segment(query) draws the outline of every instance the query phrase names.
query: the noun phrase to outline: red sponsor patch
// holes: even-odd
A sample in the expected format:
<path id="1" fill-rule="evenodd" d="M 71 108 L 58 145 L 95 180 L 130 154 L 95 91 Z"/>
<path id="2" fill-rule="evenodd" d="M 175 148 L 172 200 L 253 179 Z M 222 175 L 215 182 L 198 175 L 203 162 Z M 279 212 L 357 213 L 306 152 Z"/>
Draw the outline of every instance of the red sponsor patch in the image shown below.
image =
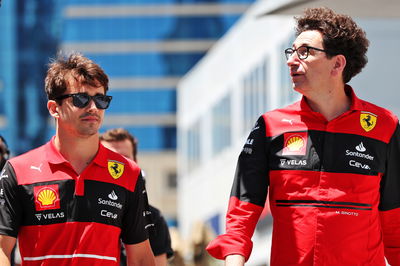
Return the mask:
<path id="1" fill-rule="evenodd" d="M 284 146 L 283 150 L 282 155 L 306 155 L 307 141 L 308 136 L 307 132 L 295 132 L 293 133 L 284 133 Z"/>
<path id="2" fill-rule="evenodd" d="M 34 187 L 34 193 L 35 207 L 36 211 L 42 211 L 46 210 L 59 209 L 60 207 L 59 187 L 58 184 L 52 184 L 54 185 L 50 185 L 38 186 Z"/>

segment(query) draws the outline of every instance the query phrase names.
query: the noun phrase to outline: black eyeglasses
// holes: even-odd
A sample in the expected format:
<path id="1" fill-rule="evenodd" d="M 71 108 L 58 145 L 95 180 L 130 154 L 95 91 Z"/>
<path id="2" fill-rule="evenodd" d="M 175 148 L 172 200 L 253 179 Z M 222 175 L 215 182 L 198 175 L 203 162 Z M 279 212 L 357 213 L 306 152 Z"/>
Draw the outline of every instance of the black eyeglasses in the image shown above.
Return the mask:
<path id="1" fill-rule="evenodd" d="M 82 108 L 86 107 L 90 102 L 92 99 L 98 109 L 107 109 L 112 99 L 112 96 L 107 95 L 97 94 L 93 96 L 91 96 L 86 93 L 75 93 L 73 94 L 67 94 L 54 98 L 57 100 L 62 100 L 70 97 L 74 98 L 72 102 L 75 107 Z"/>
<path id="2" fill-rule="evenodd" d="M 296 49 L 290 48 L 285 49 L 285 54 L 287 61 L 292 56 L 294 52 L 296 52 L 298 56 L 298 58 L 302 60 L 306 59 L 309 55 L 309 53 L 310 49 L 311 49 L 327 53 L 327 51 L 323 49 L 313 47 L 309 46 L 301 46 Z"/>

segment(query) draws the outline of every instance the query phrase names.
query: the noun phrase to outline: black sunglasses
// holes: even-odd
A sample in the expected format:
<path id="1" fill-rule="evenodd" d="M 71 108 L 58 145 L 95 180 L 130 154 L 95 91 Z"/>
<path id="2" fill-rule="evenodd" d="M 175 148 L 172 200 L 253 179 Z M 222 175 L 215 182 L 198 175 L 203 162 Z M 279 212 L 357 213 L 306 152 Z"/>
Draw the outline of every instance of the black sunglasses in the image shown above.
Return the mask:
<path id="1" fill-rule="evenodd" d="M 75 93 L 73 94 L 67 94 L 54 98 L 57 100 L 62 100 L 70 97 L 74 98 L 72 102 L 75 107 L 82 108 L 86 107 L 90 102 L 92 99 L 98 109 L 107 109 L 112 99 L 112 96 L 107 95 L 97 94 L 93 96 L 91 96 L 86 93 Z"/>

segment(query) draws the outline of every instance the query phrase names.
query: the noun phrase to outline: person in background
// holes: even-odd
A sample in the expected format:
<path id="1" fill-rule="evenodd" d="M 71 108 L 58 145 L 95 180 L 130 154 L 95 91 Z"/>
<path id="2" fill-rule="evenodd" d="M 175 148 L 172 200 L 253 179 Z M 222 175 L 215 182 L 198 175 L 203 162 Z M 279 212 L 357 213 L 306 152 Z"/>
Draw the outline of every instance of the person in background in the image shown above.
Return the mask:
<path id="1" fill-rule="evenodd" d="M 103 121 L 105 110 L 109 107 L 112 97 L 106 94 L 108 90 L 108 78 L 100 66 L 80 54 L 72 54 L 68 57 L 60 56 L 50 64 L 45 81 L 45 89 L 48 98 L 47 107 L 51 116 L 55 119 L 56 132 L 54 137 L 45 145 L 9 160 L 6 164 L 1 174 L 0 217 L 0 265 L 10 265 L 10 252 L 15 245 L 17 236 L 23 265 L 71 265 L 75 266 L 88 265 L 104 266 L 119 265 L 121 244 L 121 238 L 126 250 L 128 265 L 155 266 L 155 261 L 145 229 L 146 221 L 143 215 L 147 210 L 146 197 L 142 192 L 144 188 L 140 168 L 133 162 L 106 148 L 100 143 L 98 131 Z"/>
<path id="2" fill-rule="evenodd" d="M 4 137 L 0 135 L 0 170 L 2 171 L 3 168 L 5 164 L 10 157 L 10 151 L 8 147 L 7 143 Z M 18 255 L 19 255 L 19 251 L 14 248 L 12 251 L 11 258 L 11 266 L 19 266 L 20 264 L 20 259 Z M 16 254 L 17 252 L 17 256 Z"/>
<path id="3" fill-rule="evenodd" d="M 6 140 L 0 134 L 0 169 L 4 169 L 3 168 L 6 162 L 9 158 L 10 157 L 10 153 Z"/>
<path id="4" fill-rule="evenodd" d="M 171 239 L 167 224 L 164 218 L 159 210 L 151 205 L 149 205 L 151 213 L 150 217 L 155 226 L 149 233 L 150 244 L 155 257 L 157 266 L 163 266 L 167 265 L 167 259 L 172 257 L 174 253 L 171 247 Z M 101 142 L 104 146 L 136 162 L 137 162 L 137 139 L 126 130 L 121 128 L 114 129 L 110 129 L 100 136 Z M 142 174 L 143 178 L 144 174 Z"/>
<path id="5" fill-rule="evenodd" d="M 369 44 L 364 31 L 348 16 L 336 13 L 328 8 L 312 8 L 306 10 L 303 15 L 297 18 L 296 38 L 292 46 L 284 50 L 294 90 L 302 94 L 302 99 L 290 106 L 268 112 L 261 116 L 252 130 L 239 157 L 226 220 L 226 233 L 219 236 L 208 245 L 208 252 L 216 258 L 225 260 L 226 265 L 244 265 L 252 250 L 252 236 L 266 200 L 268 191 L 273 224 L 271 259 L 270 265 L 364 265 L 385 266 L 385 258 L 390 265 L 400 265 L 400 131 L 398 118 L 390 111 L 358 98 L 348 82 L 361 71 L 367 62 L 366 54 Z M 384 82 L 381 88 L 376 88 L 378 93 L 384 93 Z"/>

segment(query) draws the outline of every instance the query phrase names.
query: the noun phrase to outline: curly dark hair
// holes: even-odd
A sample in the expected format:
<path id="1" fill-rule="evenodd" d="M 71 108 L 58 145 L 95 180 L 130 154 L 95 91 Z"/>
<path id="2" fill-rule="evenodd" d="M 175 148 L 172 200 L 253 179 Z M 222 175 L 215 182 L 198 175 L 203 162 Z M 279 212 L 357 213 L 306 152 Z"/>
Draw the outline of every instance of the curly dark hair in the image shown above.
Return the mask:
<path id="1" fill-rule="evenodd" d="M 53 100 L 62 95 L 66 91 L 69 80 L 73 78 L 81 84 L 87 84 L 91 86 L 97 87 L 101 86 L 105 88 L 105 93 L 107 92 L 109 79 L 108 77 L 100 66 L 81 54 L 77 53 L 73 53 L 67 57 L 61 54 L 59 54 L 57 58 L 50 63 L 45 80 L 45 91 L 49 100 Z"/>
<path id="2" fill-rule="evenodd" d="M 343 79 L 344 83 L 348 83 L 354 76 L 361 72 L 362 69 L 368 61 L 366 54 L 369 46 L 369 42 L 364 31 L 356 24 L 352 18 L 346 15 L 338 14 L 326 7 L 322 7 L 318 8 L 312 8 L 306 9 L 303 16 L 295 18 L 297 23 L 296 32 L 297 36 L 305 31 L 316 30 L 322 33 L 323 37 L 323 45 L 327 53 L 328 58 L 340 54 L 344 55 L 346 59 L 346 65 L 343 74 Z"/>

